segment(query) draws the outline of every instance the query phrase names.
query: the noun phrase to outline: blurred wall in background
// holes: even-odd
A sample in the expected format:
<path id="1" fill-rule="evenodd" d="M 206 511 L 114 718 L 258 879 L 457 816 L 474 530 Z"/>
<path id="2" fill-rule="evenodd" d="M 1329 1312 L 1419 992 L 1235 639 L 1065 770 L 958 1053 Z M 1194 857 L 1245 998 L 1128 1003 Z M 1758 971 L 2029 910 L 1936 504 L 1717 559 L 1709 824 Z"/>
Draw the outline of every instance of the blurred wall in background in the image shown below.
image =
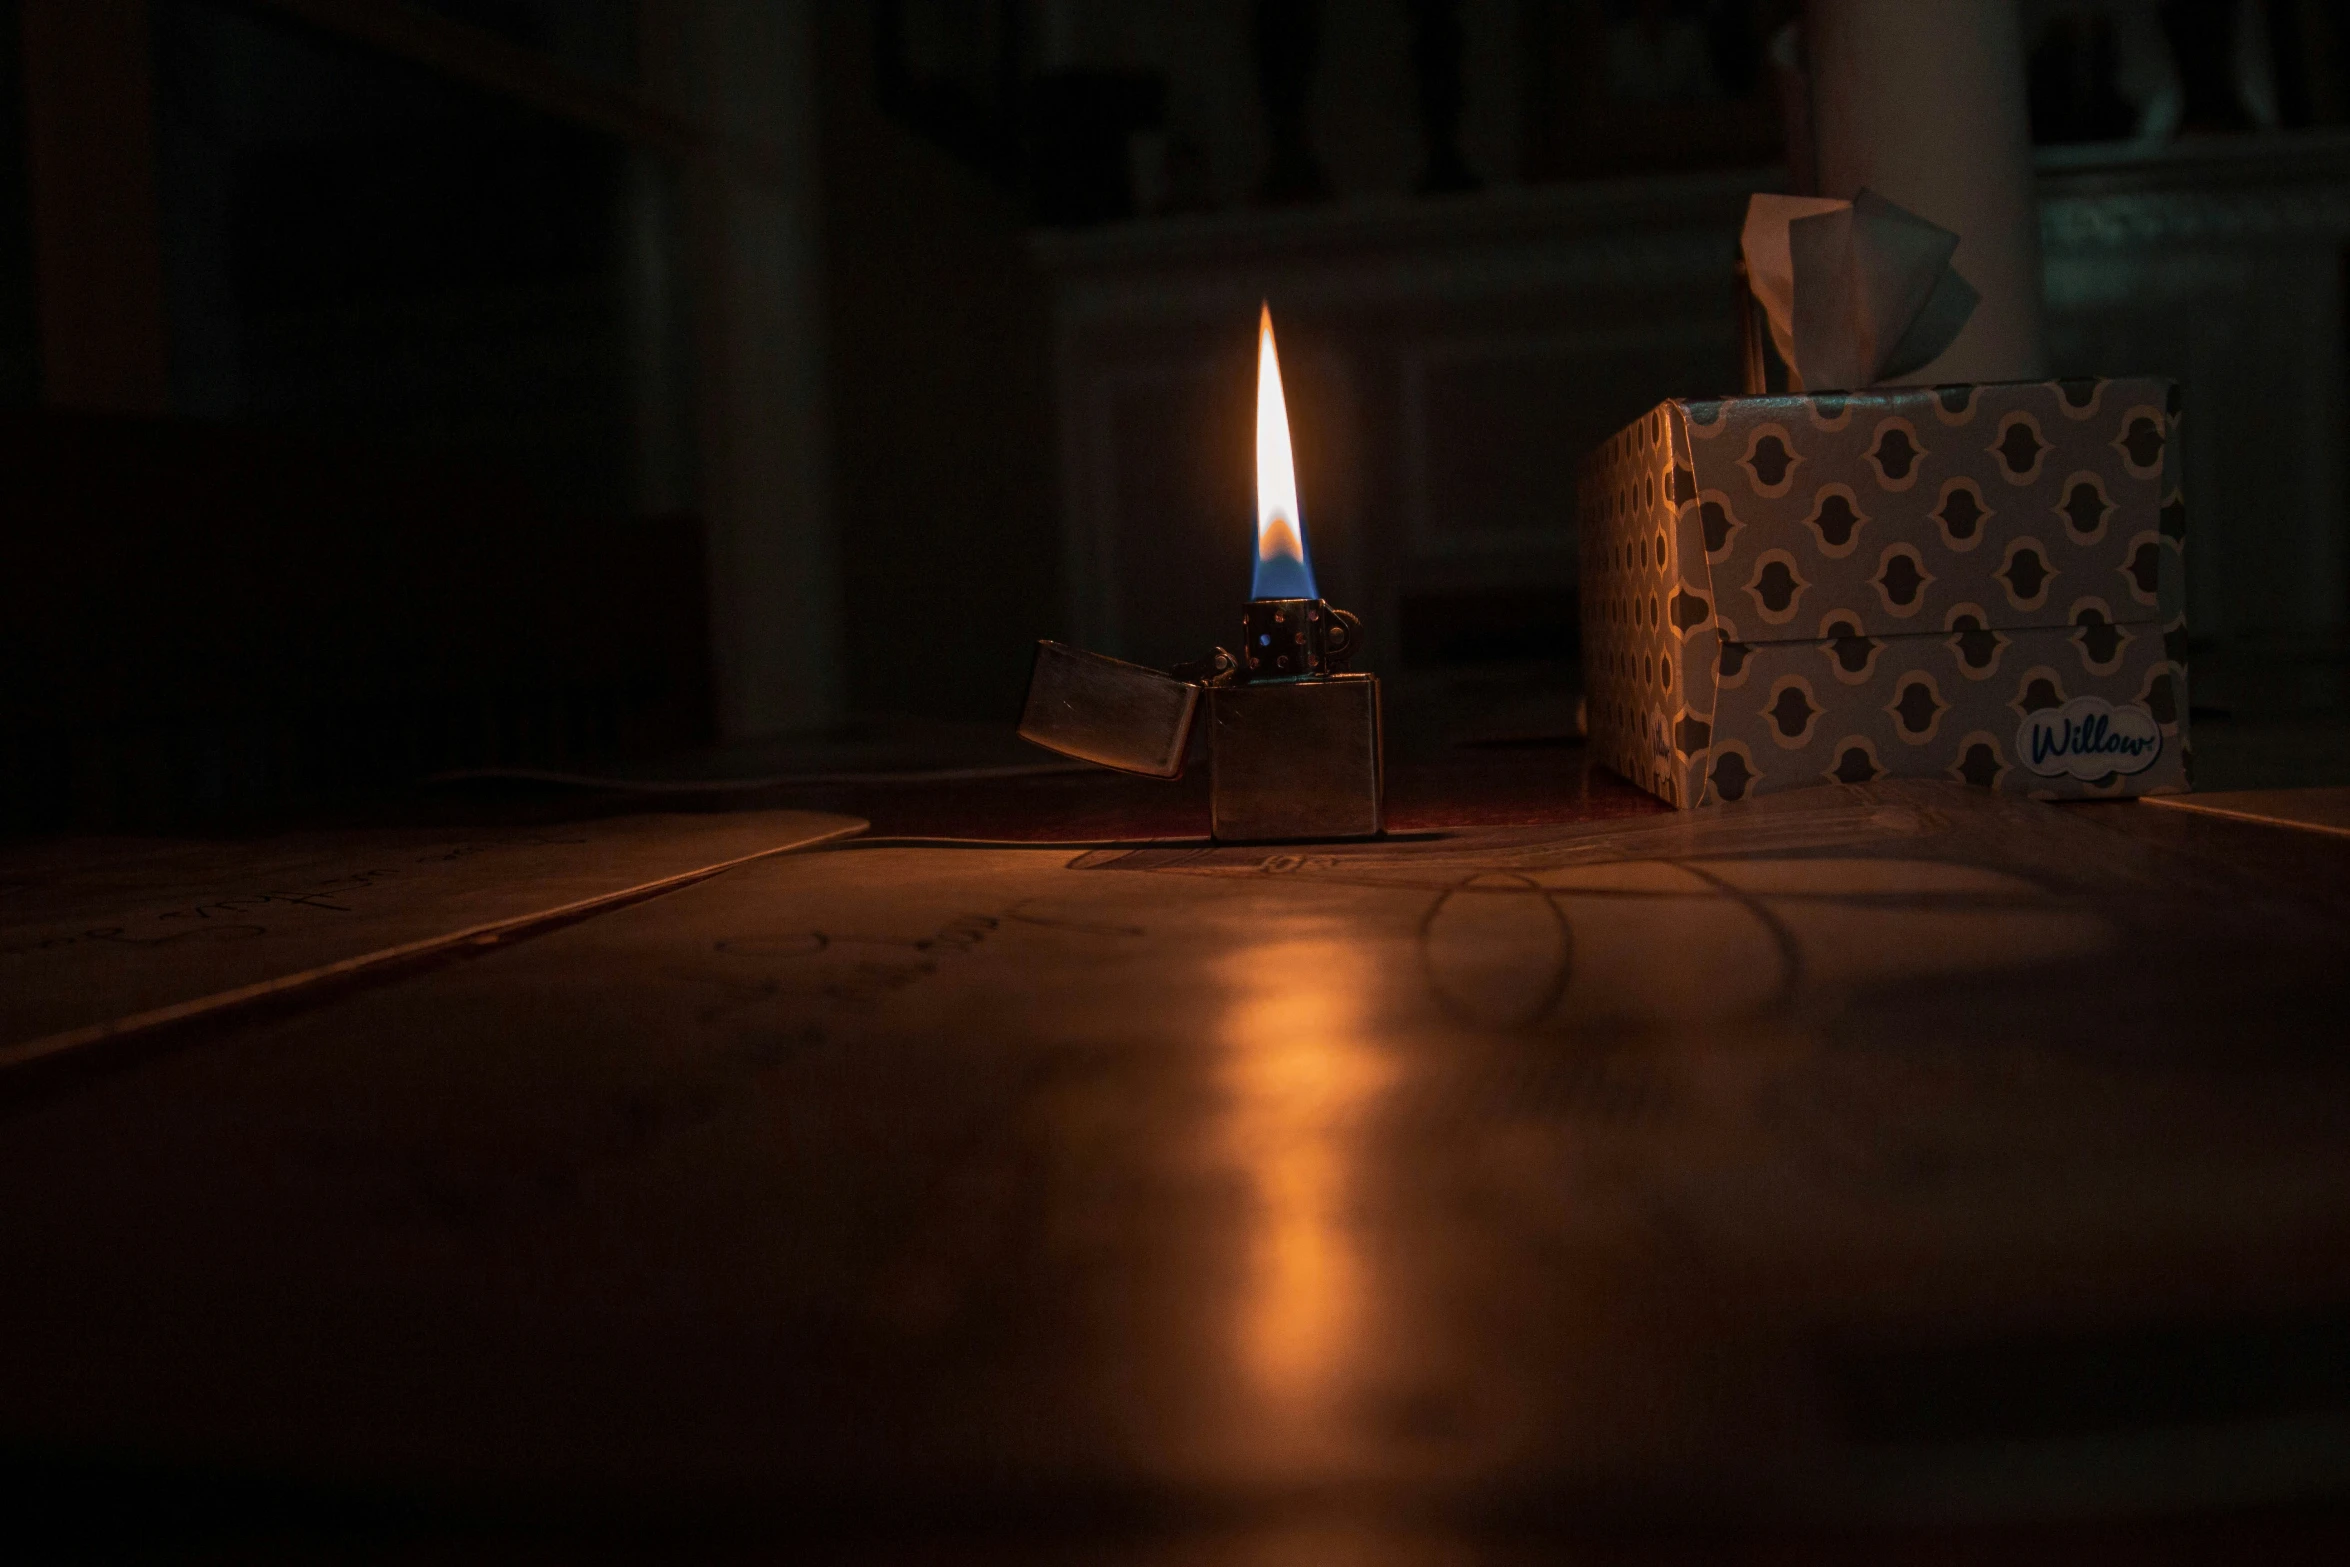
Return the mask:
<path id="1" fill-rule="evenodd" d="M 1035 636 L 1068 635 L 1145 658 L 1191 656 L 1225 631 L 1246 553 L 1250 323 L 1261 298 L 1280 320 L 1309 530 L 1331 592 L 1370 616 L 1375 664 L 1425 683 L 1572 670 L 1573 467 L 1590 443 L 1661 396 L 1729 389 L 1735 223 L 1743 194 L 1801 177 L 1794 0 L 47 0 L 43 0 L 0 0 L 0 690 L 0 825 L 257 823 L 455 766 L 595 766 L 682 748 L 832 732 L 886 714 L 1009 723 Z M 2065 372 L 2169 372 L 2187 383 L 2198 702 L 2339 704 L 2350 606 L 2350 476 L 2344 468 L 2350 85 L 2338 8 L 2305 0 L 2024 0 L 2054 354 Z"/>
<path id="2" fill-rule="evenodd" d="M 885 106 L 891 90 L 876 7 L 832 6 L 824 11 L 824 246 L 833 431 L 834 521 L 840 540 L 848 703 L 853 712 L 996 719 L 1017 711 L 1034 638 L 1060 630 L 1059 558 L 1045 287 L 1028 254 L 1028 212 L 1017 190 L 987 167 L 949 153 Z"/>

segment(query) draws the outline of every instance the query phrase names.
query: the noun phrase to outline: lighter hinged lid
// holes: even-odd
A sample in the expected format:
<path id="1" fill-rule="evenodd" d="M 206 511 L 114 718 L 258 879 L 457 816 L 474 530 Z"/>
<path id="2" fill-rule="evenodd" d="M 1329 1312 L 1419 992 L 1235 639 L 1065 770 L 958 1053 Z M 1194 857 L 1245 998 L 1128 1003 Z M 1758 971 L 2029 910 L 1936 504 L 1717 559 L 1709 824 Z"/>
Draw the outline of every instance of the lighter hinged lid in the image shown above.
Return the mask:
<path id="1" fill-rule="evenodd" d="M 1053 641 L 1039 641 L 1018 734 L 1058 753 L 1110 768 L 1160 778 L 1180 777 L 1199 707 L 1201 686 L 1164 672 Z"/>

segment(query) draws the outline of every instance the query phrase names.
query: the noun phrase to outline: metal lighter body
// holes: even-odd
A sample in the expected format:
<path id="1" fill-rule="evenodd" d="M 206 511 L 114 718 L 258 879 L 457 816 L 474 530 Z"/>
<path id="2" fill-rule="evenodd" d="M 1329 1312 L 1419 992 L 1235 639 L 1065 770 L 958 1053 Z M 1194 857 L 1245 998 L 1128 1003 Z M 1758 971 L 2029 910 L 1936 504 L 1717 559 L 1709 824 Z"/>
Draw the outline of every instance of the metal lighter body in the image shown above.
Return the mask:
<path id="1" fill-rule="evenodd" d="M 1372 837 L 1384 830 L 1383 741 L 1380 687 L 1375 675 L 1343 673 L 1288 682 L 1227 685 L 1209 690 L 1212 835 L 1221 840 L 1238 842 Z"/>
<path id="2" fill-rule="evenodd" d="M 1318 599 L 1252 600 L 1243 611 L 1243 656 L 1224 654 L 1167 673 L 1049 641 L 1039 644 L 1019 733 L 1034 743 L 1108 767 L 1163 778 L 1180 777 L 1204 692 L 1209 721 L 1212 834 L 1234 843 L 1375 837 L 1384 827 L 1383 723 L 1379 680 L 1344 669 L 1360 645 L 1360 622 Z"/>

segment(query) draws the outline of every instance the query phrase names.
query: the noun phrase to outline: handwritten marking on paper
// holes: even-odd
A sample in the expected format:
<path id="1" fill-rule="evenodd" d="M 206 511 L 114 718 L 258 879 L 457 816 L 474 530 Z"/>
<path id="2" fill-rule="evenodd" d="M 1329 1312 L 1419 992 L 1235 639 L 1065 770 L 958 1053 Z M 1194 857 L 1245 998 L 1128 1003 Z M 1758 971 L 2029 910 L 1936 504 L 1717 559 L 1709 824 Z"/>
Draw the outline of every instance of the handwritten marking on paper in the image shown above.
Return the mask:
<path id="1" fill-rule="evenodd" d="M 1267 856 L 1254 867 L 1258 872 L 1277 875 L 1294 874 L 1306 871 L 1327 871 L 1336 869 L 1343 863 L 1338 856 L 1326 854 L 1312 855 L 1286 853 Z"/>
<path id="2" fill-rule="evenodd" d="M 470 840 L 451 845 L 439 852 L 417 857 L 417 863 L 452 862 L 486 852 L 515 847 L 575 847 L 588 845 L 591 840 L 585 837 L 558 838 L 534 835 L 527 835 L 497 839 Z"/>
<path id="3" fill-rule="evenodd" d="M 0 949 L 0 957 L 11 957 L 90 943 L 153 947 L 202 938 L 241 940 L 268 934 L 269 926 L 249 918 L 254 912 L 283 907 L 335 913 L 355 912 L 354 896 L 399 873 L 390 869 L 376 868 L 326 880 L 303 890 L 251 892 L 161 911 L 149 916 L 161 928 L 152 934 L 140 934 L 135 927 L 124 925 L 92 926 L 77 932 L 48 935 Z"/>
<path id="4" fill-rule="evenodd" d="M 1142 938 L 1148 934 L 1141 925 L 1111 921 L 1104 921 L 1053 913 L 1032 906 L 1042 901 L 1032 897 L 1005 909 L 1002 919 L 1039 927 L 1076 933 L 1123 938 Z"/>
<path id="5" fill-rule="evenodd" d="M 276 888 L 242 891 L 82 929 L 52 932 L 0 947 L 0 959 L 93 944 L 157 948 L 194 939 L 247 940 L 270 934 L 271 926 L 252 917 L 255 913 L 304 911 L 333 914 L 360 913 L 360 897 L 405 874 L 400 869 L 379 865 L 328 878 L 290 890 Z M 589 839 L 530 836 L 474 840 L 441 846 L 413 858 L 412 864 L 429 868 L 500 849 L 583 845 Z"/>
<path id="6" fill-rule="evenodd" d="M 774 996 L 811 997 L 865 1010 L 937 973 L 940 958 L 968 952 L 983 944 L 1002 924 L 1000 916 L 964 914 L 953 917 L 926 937 L 900 938 L 816 930 L 782 937 L 716 942 L 716 952 L 752 958 L 828 955 L 843 949 L 874 948 L 895 949 L 916 955 L 904 958 L 858 958 L 831 964 L 801 983 L 775 982 Z"/>
<path id="7" fill-rule="evenodd" d="M 944 960 L 976 950 L 1010 923 L 1114 940 L 1145 938 L 1147 931 L 1140 925 L 1059 912 L 1036 898 L 1028 897 L 994 914 L 968 912 L 953 916 L 925 935 L 902 937 L 818 929 L 722 940 L 712 950 L 727 956 L 752 960 L 828 958 L 814 975 L 771 975 L 716 1005 L 704 1014 L 707 1022 L 749 1005 L 787 997 L 818 999 L 864 1011 L 938 974 Z"/>

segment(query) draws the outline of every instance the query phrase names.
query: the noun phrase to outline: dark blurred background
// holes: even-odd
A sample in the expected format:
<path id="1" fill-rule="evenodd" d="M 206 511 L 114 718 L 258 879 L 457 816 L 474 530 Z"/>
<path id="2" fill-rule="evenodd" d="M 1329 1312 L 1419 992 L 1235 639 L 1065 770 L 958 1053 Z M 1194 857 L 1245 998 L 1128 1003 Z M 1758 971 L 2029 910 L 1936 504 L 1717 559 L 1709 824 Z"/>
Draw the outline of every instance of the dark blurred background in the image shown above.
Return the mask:
<path id="1" fill-rule="evenodd" d="M 1572 472 L 1586 448 L 1663 396 L 1735 389 L 1732 253 L 1746 193 L 1785 186 L 1783 0 L 17 0 L 0 5 L 0 827 L 15 830 L 253 824 L 465 766 L 604 768 L 920 718 L 1009 725 L 1038 635 L 1159 662 L 1203 652 L 1246 593 L 1254 309 L 1270 298 L 1281 334 L 1309 531 L 1328 595 L 1362 613 L 1401 702 L 1440 712 L 1484 690 L 1571 690 L 1575 628 Z M 2339 709 L 2350 598 L 2344 299 L 2350 231 L 2350 23 L 2326 0 L 2034 0 L 2026 8 L 2054 363 L 2063 374 L 2165 372 L 2186 382 L 2196 700 L 2209 716 Z"/>

